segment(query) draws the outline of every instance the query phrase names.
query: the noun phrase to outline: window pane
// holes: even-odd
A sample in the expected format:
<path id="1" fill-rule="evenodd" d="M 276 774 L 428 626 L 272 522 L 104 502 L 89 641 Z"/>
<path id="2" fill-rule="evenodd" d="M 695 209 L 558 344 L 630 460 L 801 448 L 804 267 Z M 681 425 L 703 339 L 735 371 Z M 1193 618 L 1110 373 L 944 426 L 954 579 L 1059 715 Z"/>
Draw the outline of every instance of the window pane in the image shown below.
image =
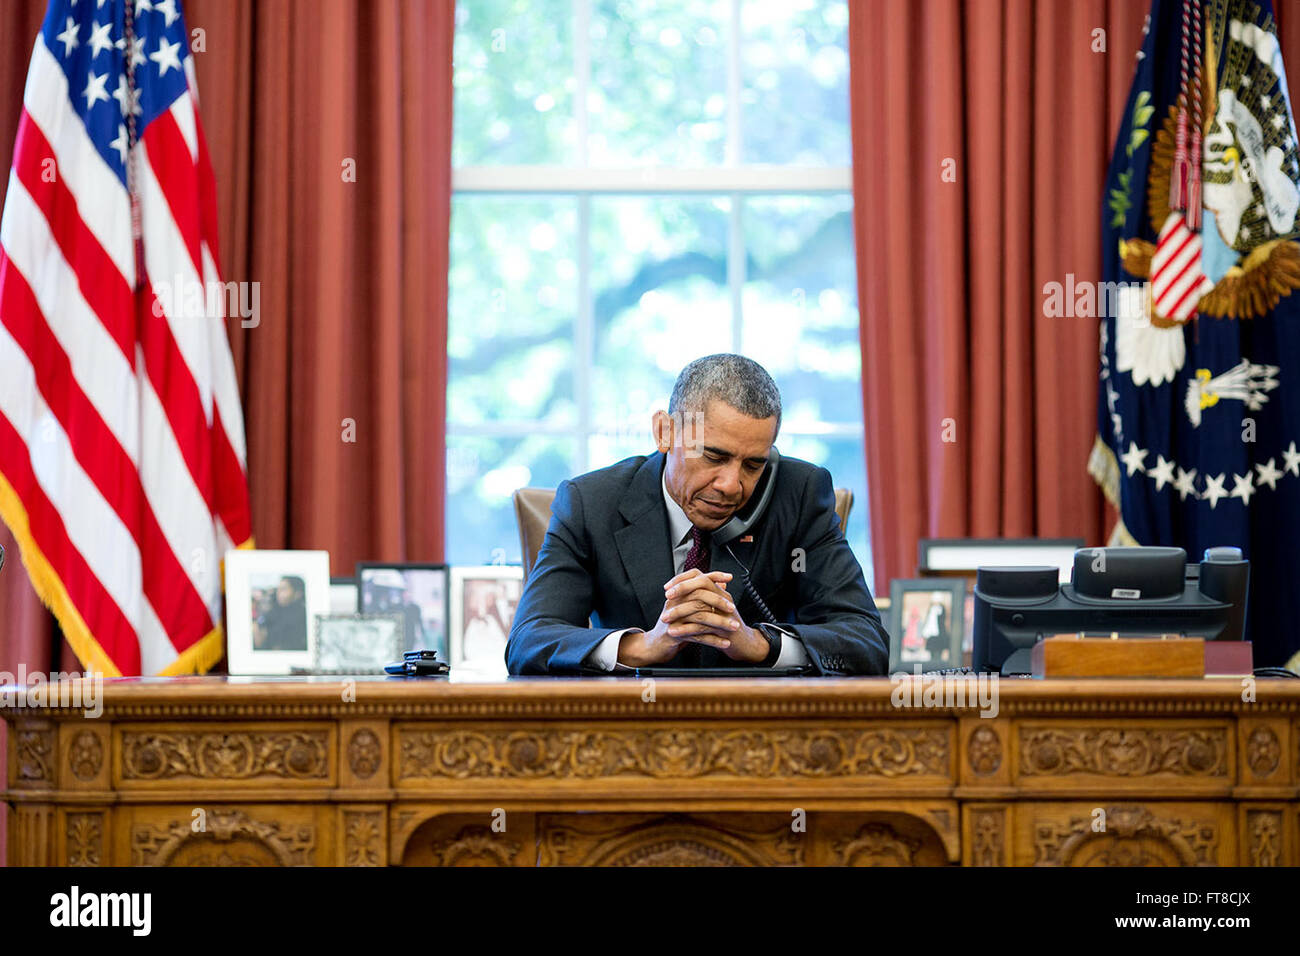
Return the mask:
<path id="1" fill-rule="evenodd" d="M 573 321 L 577 309 L 576 202 L 572 197 L 548 198 L 459 195 L 453 199 L 450 272 L 448 422 L 463 424 L 507 420 L 572 424 L 576 421 L 573 380 Z"/>
<path id="2" fill-rule="evenodd" d="M 694 357 L 732 350 L 731 307 L 726 283 L 729 200 L 664 197 L 593 198 L 592 203 L 592 287 L 594 318 L 594 361 L 591 369 L 593 424 L 596 431 L 627 429 L 627 422 L 646 416 L 666 401 L 679 370 Z"/>
<path id="3" fill-rule="evenodd" d="M 780 385 L 783 397 L 783 426 L 816 425 L 827 422 L 856 423 L 862 421 L 858 315 L 852 229 L 852 201 L 848 195 L 763 197 L 746 200 L 744 212 L 748 265 L 743 297 L 743 351 L 767 368 Z"/>
<path id="4" fill-rule="evenodd" d="M 521 550 L 511 496 L 518 487 L 556 487 L 560 481 L 571 476 L 574 445 L 572 437 L 534 435 L 522 438 L 504 438 L 469 436 L 449 436 L 447 447 L 446 561 L 455 564 L 521 563 Z"/>
<path id="5" fill-rule="evenodd" d="M 748 0 L 742 9 L 743 135 L 743 161 L 747 163 L 847 166 L 850 162 L 847 35 L 848 13 L 844 0 L 814 3 L 775 3 L 764 0 Z"/>
<path id="6" fill-rule="evenodd" d="M 573 112 L 576 83 L 573 72 L 572 19 L 569 4 L 551 0 L 544 4 L 515 0 L 457 0 L 454 48 L 454 114 L 453 165 L 556 164 L 577 162 L 576 133 Z"/>
<path id="7" fill-rule="evenodd" d="M 776 444 L 783 453 L 821 465 L 830 471 L 834 487 L 850 489 L 855 496 L 845 537 L 862 567 L 869 588 L 873 588 L 874 573 L 868 527 L 868 506 L 863 439 L 855 436 L 847 438 L 791 435 L 785 433 L 784 429 Z"/>
<path id="8" fill-rule="evenodd" d="M 591 86 L 588 94 L 589 162 L 595 166 L 633 166 L 655 164 L 690 166 L 719 165 L 725 159 L 727 44 L 730 4 L 724 0 L 593 0 L 591 23 Z"/>
<path id="9" fill-rule="evenodd" d="M 652 403 L 652 407 L 640 414 L 635 413 L 626 415 L 621 421 L 614 421 L 609 427 L 601 423 L 590 437 L 588 445 L 588 460 L 590 469 L 598 469 L 630 457 L 653 454 L 656 450 L 650 424 L 654 409 L 667 407 L 668 392 L 665 392 L 661 401 Z"/>

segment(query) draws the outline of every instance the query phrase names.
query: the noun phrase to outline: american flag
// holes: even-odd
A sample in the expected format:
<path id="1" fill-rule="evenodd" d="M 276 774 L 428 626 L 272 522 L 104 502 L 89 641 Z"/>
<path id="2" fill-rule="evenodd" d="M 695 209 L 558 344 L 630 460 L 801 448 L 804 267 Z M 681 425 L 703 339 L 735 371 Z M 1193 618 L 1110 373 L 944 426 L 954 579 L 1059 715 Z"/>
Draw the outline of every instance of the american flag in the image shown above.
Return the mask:
<path id="1" fill-rule="evenodd" d="M 230 315 L 233 286 L 220 285 L 213 173 L 199 120 L 194 66 L 179 0 L 52 0 L 32 54 L 0 230 L 0 513 L 17 539 L 30 577 L 85 667 L 111 676 L 204 671 L 222 657 L 220 557 L 231 547 L 251 546 L 243 421 L 223 315 Z"/>

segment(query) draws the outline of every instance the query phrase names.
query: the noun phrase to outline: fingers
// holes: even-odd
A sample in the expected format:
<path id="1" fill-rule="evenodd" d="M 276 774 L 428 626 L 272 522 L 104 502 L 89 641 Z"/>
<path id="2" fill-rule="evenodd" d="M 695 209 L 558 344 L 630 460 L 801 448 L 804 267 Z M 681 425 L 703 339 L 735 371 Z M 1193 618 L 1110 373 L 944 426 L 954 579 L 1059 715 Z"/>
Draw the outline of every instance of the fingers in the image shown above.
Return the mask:
<path id="1" fill-rule="evenodd" d="M 674 638 L 680 643 L 696 643 L 717 648 L 721 650 L 725 650 L 730 647 L 731 641 L 727 638 L 716 634 L 710 631 L 698 631 L 693 633 L 678 635 Z"/>
<path id="2" fill-rule="evenodd" d="M 694 578 L 707 578 L 719 582 L 729 580 L 732 576 L 729 572 L 713 571 L 705 573 L 696 568 L 684 571 L 672 578 L 664 585 L 665 589 L 671 588 L 683 581 Z"/>
<path id="3" fill-rule="evenodd" d="M 680 575 L 674 575 L 663 584 L 664 589 L 671 588 L 673 584 L 678 584 L 689 578 L 712 578 L 720 580 L 732 577 L 724 571 L 701 571 L 698 567 L 694 567 L 687 571 L 682 571 Z"/>
<path id="4" fill-rule="evenodd" d="M 668 635 L 675 638 L 698 630 L 702 627 L 711 628 L 724 633 L 733 632 L 739 629 L 739 621 L 729 616 L 703 611 L 697 611 L 681 618 L 667 628 Z"/>
<path id="5" fill-rule="evenodd" d="M 716 611 L 728 616 L 735 611 L 735 605 L 727 595 L 714 591 L 700 589 L 691 593 L 689 597 L 667 603 L 660 619 L 669 623 L 685 616 L 701 611 Z"/>
<path id="6" fill-rule="evenodd" d="M 710 572 L 706 574 L 696 569 L 692 569 L 674 577 L 665 584 L 665 598 L 678 598 L 693 591 L 703 588 L 714 590 L 721 589 L 725 590 L 726 582 L 730 580 L 732 575 L 726 572 Z"/>

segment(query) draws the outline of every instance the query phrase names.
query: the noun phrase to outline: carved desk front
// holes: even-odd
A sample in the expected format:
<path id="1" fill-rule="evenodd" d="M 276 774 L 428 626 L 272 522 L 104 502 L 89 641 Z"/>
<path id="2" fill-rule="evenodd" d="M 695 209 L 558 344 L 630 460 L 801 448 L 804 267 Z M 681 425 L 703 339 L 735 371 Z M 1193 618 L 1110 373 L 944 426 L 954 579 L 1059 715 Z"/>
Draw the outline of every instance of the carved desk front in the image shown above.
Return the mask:
<path id="1" fill-rule="evenodd" d="M 81 709 L 6 703 L 10 863 L 18 865 L 947 865 L 1300 865 L 1300 682 L 1260 680 L 1245 690 L 1239 680 L 1071 681 L 1004 680 L 996 688 L 996 717 L 968 681 L 960 698 L 945 684 L 879 679 L 739 680 L 516 679 L 492 684 L 397 680 L 178 678 L 104 681 L 101 716 L 90 718 Z"/>

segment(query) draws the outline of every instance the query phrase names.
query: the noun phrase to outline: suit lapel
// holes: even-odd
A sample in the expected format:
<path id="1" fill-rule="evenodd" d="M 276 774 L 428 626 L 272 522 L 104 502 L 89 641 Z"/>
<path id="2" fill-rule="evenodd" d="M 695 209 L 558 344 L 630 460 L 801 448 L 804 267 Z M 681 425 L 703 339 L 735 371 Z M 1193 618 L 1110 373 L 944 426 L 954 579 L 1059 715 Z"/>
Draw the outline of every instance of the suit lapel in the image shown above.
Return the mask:
<path id="1" fill-rule="evenodd" d="M 642 610 L 644 622 L 649 625 L 657 619 L 664 606 L 663 585 L 674 575 L 667 517 L 662 497 L 661 474 L 664 457 L 660 452 L 647 457 L 628 487 L 626 497 L 619 510 L 628 524 L 615 533 L 615 542 L 632 589 Z"/>

